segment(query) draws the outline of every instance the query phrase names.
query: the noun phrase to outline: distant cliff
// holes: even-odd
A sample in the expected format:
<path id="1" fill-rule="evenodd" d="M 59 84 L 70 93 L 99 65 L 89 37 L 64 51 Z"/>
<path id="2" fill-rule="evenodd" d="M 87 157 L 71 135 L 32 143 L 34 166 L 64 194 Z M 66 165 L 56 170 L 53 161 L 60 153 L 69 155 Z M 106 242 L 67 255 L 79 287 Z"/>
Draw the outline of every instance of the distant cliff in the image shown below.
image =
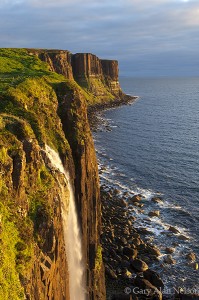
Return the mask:
<path id="1" fill-rule="evenodd" d="M 81 53 L 73 54 L 66 50 L 38 50 L 30 49 L 28 52 L 39 56 L 38 57 L 42 60 L 46 62 L 50 67 L 51 71 L 53 71 L 63 75 L 70 80 L 74 79 L 88 94 L 88 104 L 105 102 L 117 99 L 120 99 L 124 97 L 124 95 L 119 84 L 119 73 L 118 62 L 115 60 L 101 60 L 95 55 L 88 53 Z"/>
<path id="2" fill-rule="evenodd" d="M 99 188 L 98 170 L 94 146 L 87 118 L 87 106 L 92 104 L 113 101 L 124 96 L 118 82 L 118 62 L 102 60 L 91 54 L 72 54 L 68 51 L 57 50 L 11 49 L 0 49 L 0 190 L 0 251 L 1 255 L 0 268 L 0 299 L 28 299 L 41 300 L 45 299 L 70 300 L 69 293 L 69 279 L 67 257 L 64 245 L 61 208 L 62 204 L 60 194 L 65 193 L 67 200 L 67 186 L 63 190 L 60 186 L 64 186 L 64 178 L 56 172 L 46 157 L 44 149 L 46 144 L 50 145 L 60 156 L 64 165 L 69 171 L 74 186 L 76 202 L 82 233 L 84 262 L 86 267 L 86 285 L 89 300 L 105 299 L 104 269 L 100 244 L 101 208 Z"/>

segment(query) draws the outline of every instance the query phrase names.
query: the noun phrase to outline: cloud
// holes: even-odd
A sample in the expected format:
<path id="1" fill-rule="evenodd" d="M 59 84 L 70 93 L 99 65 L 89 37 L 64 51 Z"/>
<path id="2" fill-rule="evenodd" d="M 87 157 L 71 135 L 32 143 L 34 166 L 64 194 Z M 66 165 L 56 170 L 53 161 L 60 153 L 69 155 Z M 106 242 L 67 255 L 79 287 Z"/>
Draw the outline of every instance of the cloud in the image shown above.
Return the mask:
<path id="1" fill-rule="evenodd" d="M 199 43 L 198 37 L 199 9 L 199 5 L 197 1 L 184 2 L 179 0 L 152 0 L 148 1 L 142 0 L 103 0 L 99 1 L 95 0 L 48 0 L 44 1 L 34 0 L 0 0 L 0 26 L 1 30 L 0 43 L 2 47 L 24 47 L 57 48 L 67 49 L 73 52 L 92 52 L 102 57 L 107 58 L 119 59 L 121 68 L 123 72 L 132 66 L 132 69 L 139 69 L 143 73 L 147 70 L 157 71 L 164 65 L 166 61 L 175 65 L 175 59 L 172 58 L 176 56 L 176 68 L 180 69 L 177 60 L 183 61 L 195 60 L 197 55 Z"/>

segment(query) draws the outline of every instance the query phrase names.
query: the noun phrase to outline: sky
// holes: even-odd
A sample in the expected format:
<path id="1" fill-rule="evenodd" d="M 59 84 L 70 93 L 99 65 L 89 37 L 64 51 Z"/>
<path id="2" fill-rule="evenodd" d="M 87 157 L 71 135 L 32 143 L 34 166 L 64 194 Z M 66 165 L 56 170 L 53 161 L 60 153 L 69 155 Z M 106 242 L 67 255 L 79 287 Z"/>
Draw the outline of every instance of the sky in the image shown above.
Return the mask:
<path id="1" fill-rule="evenodd" d="M 0 47 L 11 47 L 65 49 L 73 53 L 80 52 L 87 52 L 95 54 L 100 58 L 111 59 L 117 59 L 119 63 L 120 75 L 125 76 L 143 77 L 170 76 L 199 76 L 199 0 L 75 0 L 0 0 Z"/>

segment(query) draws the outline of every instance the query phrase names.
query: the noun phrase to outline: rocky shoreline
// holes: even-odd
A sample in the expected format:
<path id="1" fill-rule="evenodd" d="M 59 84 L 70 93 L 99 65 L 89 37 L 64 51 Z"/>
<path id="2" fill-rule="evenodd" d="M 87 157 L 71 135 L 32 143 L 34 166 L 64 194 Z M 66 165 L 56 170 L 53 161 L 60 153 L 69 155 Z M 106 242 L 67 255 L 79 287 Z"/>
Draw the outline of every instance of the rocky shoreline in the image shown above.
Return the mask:
<path id="1" fill-rule="evenodd" d="M 113 101 L 111 101 L 103 103 L 98 103 L 94 105 L 90 106 L 89 105 L 87 110 L 89 122 L 92 131 L 97 131 L 100 120 L 99 122 L 99 117 L 103 111 L 107 109 L 114 108 L 124 105 L 130 105 L 134 103 L 139 97 L 137 96 L 124 95 L 120 98 L 116 99 Z"/>
<path id="2" fill-rule="evenodd" d="M 101 238 L 103 259 L 105 267 L 106 279 L 107 300 L 153 299 L 178 300 L 199 299 L 198 294 L 185 294 L 179 290 L 169 290 L 164 285 L 163 281 L 158 273 L 150 267 L 161 260 L 162 253 L 155 244 L 153 244 L 149 234 L 149 230 L 143 227 L 135 228 L 134 224 L 137 218 L 139 218 L 139 212 L 136 216 L 131 212 L 140 211 L 141 214 L 145 202 L 142 195 L 137 195 L 131 196 L 110 186 L 102 185 L 101 190 L 102 216 L 102 231 Z M 115 103 L 99 104 L 89 108 L 88 113 L 89 121 L 92 131 L 97 131 L 102 120 L 102 112 L 106 109 L 126 104 L 132 104 L 138 97 L 127 96 L 127 97 L 117 101 Z M 175 249 L 170 247 L 165 246 L 164 253 L 163 269 L 165 264 L 169 265 L 176 264 L 172 256 Z M 159 217 L 159 210 L 154 210 L 149 213 L 148 218 Z M 190 253 L 187 257 L 187 261 L 194 263 L 196 258 L 194 253 Z M 168 230 L 168 235 L 178 234 L 175 227 L 171 226 Z M 151 200 L 155 203 L 160 203 L 162 199 L 154 196 Z M 105 124 L 105 130 L 109 130 L 108 125 Z M 185 238 L 182 234 L 181 241 Z M 197 262 L 194 267 L 197 269 Z"/>
<path id="3" fill-rule="evenodd" d="M 137 230 L 133 226 L 135 219 L 131 214 L 134 205 L 129 205 L 127 201 L 121 198 L 120 198 L 118 190 L 102 186 L 101 189 L 102 213 L 102 234 L 101 238 L 103 250 L 103 258 L 105 266 L 107 291 L 107 299 L 130 299 L 130 295 L 134 295 L 134 299 L 162 299 L 162 295 L 160 291 L 164 289 L 164 284 L 158 274 L 150 269 L 148 265 L 149 261 L 157 260 L 160 255 L 159 249 L 152 244 L 144 241 L 141 236 L 143 234 L 143 229 Z M 136 199 L 139 199 L 140 195 L 132 197 L 132 203 L 142 206 L 140 202 L 139 204 Z M 145 295 L 141 295 L 142 291 L 147 290 L 149 294 Z"/>
<path id="4" fill-rule="evenodd" d="M 131 214 L 136 209 L 142 210 L 143 206 L 143 195 L 138 195 L 130 196 L 122 194 L 119 190 L 102 185 L 101 190 L 102 216 L 102 231 L 101 238 L 103 258 L 105 266 L 106 279 L 107 299 L 113 300 L 132 299 L 163 299 L 167 300 L 176 299 L 199 299 L 199 294 L 185 294 L 180 290 L 166 288 L 159 274 L 150 267 L 155 262 L 159 261 L 162 254 L 160 250 L 147 236 L 149 232 L 147 228 L 135 228 L 134 223 L 137 218 Z M 170 265 L 175 263 L 172 257 L 174 249 L 165 246 L 165 253 L 164 262 L 162 268 L 164 268 L 164 264 Z M 186 259 L 191 262 L 195 261 L 195 254 L 190 252 Z M 156 202 L 161 201 L 160 198 L 155 197 L 150 200 Z M 174 234 L 175 227 L 170 227 L 169 231 Z M 139 218 L 139 214 L 136 216 Z"/>

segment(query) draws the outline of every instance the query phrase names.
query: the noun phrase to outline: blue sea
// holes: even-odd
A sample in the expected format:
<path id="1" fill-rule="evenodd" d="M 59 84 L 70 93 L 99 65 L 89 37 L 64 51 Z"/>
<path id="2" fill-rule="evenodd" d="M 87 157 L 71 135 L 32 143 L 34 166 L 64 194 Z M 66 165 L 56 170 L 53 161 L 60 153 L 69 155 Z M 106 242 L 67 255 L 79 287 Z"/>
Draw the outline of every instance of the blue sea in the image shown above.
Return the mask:
<path id="1" fill-rule="evenodd" d="M 140 97 L 131 105 L 125 105 L 117 108 L 104 111 L 102 117 L 102 125 L 94 135 L 100 171 L 101 183 L 118 188 L 124 191 L 128 191 L 130 195 L 140 193 L 145 196 L 143 212 L 136 212 L 139 216 L 134 226 L 149 228 L 152 233 L 147 237 L 161 249 L 162 255 L 159 260 L 150 267 L 159 271 L 164 280 L 165 284 L 171 287 L 194 288 L 199 288 L 199 270 L 194 270 L 194 264 L 187 261 L 186 255 L 192 251 L 198 256 L 195 262 L 199 262 L 199 78 L 123 78 L 119 80 L 124 93 Z M 175 252 L 171 255 L 177 264 L 169 265 L 164 263 L 165 253 L 165 247 L 175 247 Z M 148 218 L 148 212 L 154 210 L 160 210 L 160 218 Z M 150 198 L 154 196 L 162 197 L 163 202 L 159 204 L 153 204 Z M 169 232 L 169 226 L 175 226 L 180 233 L 176 235 Z M 186 240 L 179 239 L 180 235 L 186 236 Z"/>

